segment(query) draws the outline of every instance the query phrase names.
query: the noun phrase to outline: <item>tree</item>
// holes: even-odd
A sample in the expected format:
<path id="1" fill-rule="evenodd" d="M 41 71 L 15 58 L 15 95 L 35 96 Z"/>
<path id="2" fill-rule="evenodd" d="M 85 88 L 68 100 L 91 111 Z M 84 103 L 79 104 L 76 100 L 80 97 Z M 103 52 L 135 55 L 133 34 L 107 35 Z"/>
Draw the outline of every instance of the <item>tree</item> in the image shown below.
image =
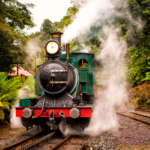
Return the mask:
<path id="1" fill-rule="evenodd" d="M 72 6 L 74 7 L 69 7 L 67 11 L 67 14 L 63 17 L 59 23 L 57 23 L 57 27 L 56 25 L 55 30 L 59 31 L 63 31 L 64 27 L 69 25 L 71 22 L 72 21 L 71 18 L 72 17 L 76 14 L 78 10 L 76 6 Z"/>
<path id="2" fill-rule="evenodd" d="M 131 54 L 131 49 L 133 49 L 132 52 L 133 52 L 130 58 L 129 59 L 130 63 L 129 63 L 130 65 L 132 60 L 133 61 L 135 62 L 135 71 L 130 71 L 131 74 L 135 74 L 133 75 L 137 77 L 133 77 L 130 81 L 132 82 L 132 81 L 136 82 L 133 84 L 135 85 L 139 83 L 144 80 L 148 70 L 148 60 L 147 60 L 150 56 L 150 46 L 149 42 L 150 38 L 149 34 L 150 28 L 150 10 L 149 12 L 150 5 L 150 1 L 148 0 L 137 1 L 130 0 L 129 3 L 129 8 L 131 9 L 133 17 L 135 15 L 138 20 L 137 15 L 138 13 L 139 15 L 145 23 L 144 28 L 143 26 L 143 31 L 134 30 L 134 35 L 136 42 L 136 46 L 135 48 L 131 47 L 129 48 L 128 53 L 129 54 Z M 131 70 L 133 67 L 132 65 Z"/>
<path id="3" fill-rule="evenodd" d="M 31 13 L 28 9 L 28 7 L 32 7 L 35 5 L 31 4 L 23 4 L 19 2 L 16 0 L 6 0 L 2 2 L 1 0 L 0 1 L 0 71 L 10 71 L 11 69 L 10 64 L 14 61 L 16 61 L 16 56 L 18 56 L 17 60 L 18 59 L 21 59 L 25 56 L 23 56 L 20 48 L 19 43 L 26 43 L 24 42 L 28 39 L 27 38 L 23 32 L 23 29 L 26 27 L 33 27 L 34 25 L 33 21 L 32 23 Z"/>
<path id="4" fill-rule="evenodd" d="M 41 29 L 40 30 L 43 36 L 44 40 L 49 40 L 50 38 L 50 34 L 49 33 L 55 30 L 53 29 L 54 27 L 53 23 L 48 19 L 44 19 L 43 24 L 42 22 Z"/>
<path id="5" fill-rule="evenodd" d="M 19 77 L 15 77 L 9 80 L 8 81 L 7 76 L 4 72 L 0 72 L 0 92 L 1 90 L 0 95 L 0 119 L 3 120 L 5 115 L 3 110 L 2 108 L 4 107 L 8 109 L 10 108 L 10 104 L 11 106 L 13 102 L 14 102 L 15 98 L 17 95 L 18 88 L 20 88 L 22 84 L 21 82 L 21 78 Z"/>
<path id="6" fill-rule="evenodd" d="M 149 52 L 150 46 L 149 42 L 150 38 L 149 34 L 150 28 L 150 10 L 149 12 L 150 5 L 150 1 L 148 0 L 144 0 L 138 1 L 140 0 L 129 0 L 125 6 L 124 4 L 124 8 L 118 8 L 119 12 L 117 17 L 116 18 L 115 24 L 121 29 L 120 37 L 121 41 L 123 39 L 127 41 L 128 47 L 127 53 L 125 58 L 126 60 L 126 64 L 128 68 L 127 77 L 128 81 L 130 82 L 132 86 L 135 86 L 147 79 L 149 79 L 145 76 L 148 75 L 148 59 L 150 56 L 150 50 Z M 126 15 L 126 10 L 130 10 L 130 14 L 134 19 L 133 21 L 129 19 L 128 15 Z M 143 22 L 143 23 L 141 23 L 140 23 L 139 19 L 140 17 Z M 143 25 L 142 29 L 137 26 L 141 25 L 142 26 Z M 134 23 L 136 22 L 137 24 Z"/>

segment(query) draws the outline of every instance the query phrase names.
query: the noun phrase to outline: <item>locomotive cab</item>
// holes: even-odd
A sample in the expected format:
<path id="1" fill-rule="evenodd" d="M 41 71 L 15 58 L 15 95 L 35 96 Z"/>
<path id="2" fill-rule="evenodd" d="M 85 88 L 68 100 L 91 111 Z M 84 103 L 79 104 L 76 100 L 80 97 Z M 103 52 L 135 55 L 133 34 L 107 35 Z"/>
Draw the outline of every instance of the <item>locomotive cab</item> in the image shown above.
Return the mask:
<path id="1" fill-rule="evenodd" d="M 61 38 L 62 32 L 50 32 L 52 39 L 47 42 L 45 46 L 46 54 L 48 60 L 39 66 L 38 72 L 35 76 L 35 92 L 38 97 L 33 99 L 31 98 L 26 98 L 19 101 L 20 106 L 16 108 L 16 116 L 21 117 L 22 123 L 26 128 L 34 124 L 37 125 L 45 125 L 49 126 L 51 130 L 57 129 L 59 125 L 63 121 L 63 127 L 61 127 L 61 130 L 65 130 L 64 124 L 70 124 L 76 126 L 80 126 L 83 130 L 87 126 L 92 115 L 92 106 L 94 99 L 93 80 L 92 59 L 94 55 L 91 53 L 84 53 L 76 52 L 69 53 L 69 43 L 66 44 L 66 50 L 64 51 L 61 50 Z"/>

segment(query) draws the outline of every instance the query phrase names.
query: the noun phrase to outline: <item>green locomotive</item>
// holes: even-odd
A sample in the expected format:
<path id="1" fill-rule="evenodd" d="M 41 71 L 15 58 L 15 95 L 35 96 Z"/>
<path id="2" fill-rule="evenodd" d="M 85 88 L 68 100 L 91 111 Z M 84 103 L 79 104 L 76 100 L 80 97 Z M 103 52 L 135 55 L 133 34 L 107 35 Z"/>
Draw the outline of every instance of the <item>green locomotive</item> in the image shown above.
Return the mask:
<path id="1" fill-rule="evenodd" d="M 87 126 L 92 115 L 92 107 L 94 100 L 94 91 L 93 74 L 92 61 L 94 56 L 92 53 L 74 52 L 69 52 L 69 43 L 66 44 L 66 50 L 64 51 L 61 50 L 61 37 L 62 33 L 57 31 L 55 32 L 50 32 L 52 39 L 46 43 L 45 47 L 47 59 L 48 60 L 41 65 L 37 67 L 39 67 L 38 73 L 35 76 L 35 92 L 38 98 L 28 98 L 20 99 L 19 104 L 21 105 L 18 107 L 16 107 L 16 116 L 21 117 L 22 123 L 26 128 L 34 124 L 37 125 L 41 125 L 41 126 L 45 125 L 49 126 L 53 130 L 58 129 L 58 125 L 59 125 L 61 121 L 84 128 Z"/>

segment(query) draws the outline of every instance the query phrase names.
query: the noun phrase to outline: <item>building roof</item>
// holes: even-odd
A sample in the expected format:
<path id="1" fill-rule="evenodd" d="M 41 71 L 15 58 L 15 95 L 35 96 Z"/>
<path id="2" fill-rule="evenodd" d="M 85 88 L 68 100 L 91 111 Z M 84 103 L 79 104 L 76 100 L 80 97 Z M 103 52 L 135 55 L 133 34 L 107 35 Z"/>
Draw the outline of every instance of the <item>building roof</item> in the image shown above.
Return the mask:
<path id="1" fill-rule="evenodd" d="M 32 76 L 34 76 L 34 72 L 26 70 L 20 66 L 19 65 L 18 71 L 18 75 Z M 8 73 L 8 76 L 17 76 L 17 66 L 15 66 L 12 70 L 15 72 Z"/>

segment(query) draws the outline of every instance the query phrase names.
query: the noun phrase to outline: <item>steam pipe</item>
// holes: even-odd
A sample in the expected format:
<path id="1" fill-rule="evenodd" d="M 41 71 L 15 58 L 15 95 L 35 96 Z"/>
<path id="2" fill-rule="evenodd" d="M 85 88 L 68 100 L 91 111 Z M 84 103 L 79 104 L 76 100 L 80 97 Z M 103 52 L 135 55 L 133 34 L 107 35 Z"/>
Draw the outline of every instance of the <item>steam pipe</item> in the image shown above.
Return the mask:
<path id="1" fill-rule="evenodd" d="M 66 43 L 66 59 L 68 63 L 69 61 L 69 48 L 70 44 L 68 43 Z"/>
<path id="2" fill-rule="evenodd" d="M 39 118 L 43 112 L 45 105 L 45 100 L 44 98 L 42 109 L 39 115 L 35 117 L 36 116 L 32 116 L 33 119 Z"/>

